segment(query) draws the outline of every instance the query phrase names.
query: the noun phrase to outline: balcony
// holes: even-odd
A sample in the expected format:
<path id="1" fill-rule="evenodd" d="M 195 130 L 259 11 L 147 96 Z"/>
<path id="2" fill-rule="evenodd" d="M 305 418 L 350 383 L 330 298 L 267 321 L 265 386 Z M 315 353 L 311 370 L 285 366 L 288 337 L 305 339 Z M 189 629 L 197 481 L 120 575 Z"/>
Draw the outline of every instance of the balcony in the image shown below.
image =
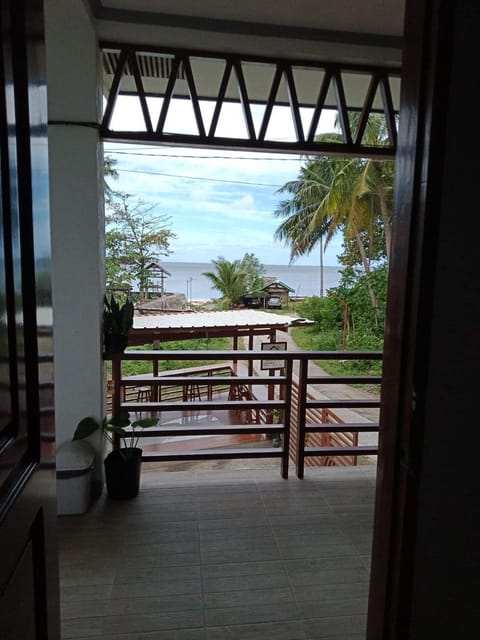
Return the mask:
<path id="1" fill-rule="evenodd" d="M 158 416 L 159 426 L 145 433 L 141 492 L 133 501 L 114 501 L 102 496 L 85 516 L 63 516 L 59 522 L 63 638 L 90 638 L 94 640 L 255 640 L 259 639 L 298 640 L 365 638 L 365 631 L 376 467 L 370 455 L 376 454 L 376 444 L 359 444 L 359 435 L 378 432 L 378 401 L 357 390 L 344 396 L 354 383 L 379 383 L 378 376 L 325 376 L 314 362 L 323 359 L 381 359 L 382 353 L 283 352 L 274 356 L 282 367 L 262 373 L 262 364 L 268 363 L 265 352 L 182 352 L 188 360 L 214 359 L 222 363 L 161 373 L 158 362 L 178 357 L 178 352 L 154 351 L 129 351 L 112 359 L 113 385 L 112 412 L 124 409 L 143 415 Z M 274 431 L 282 433 L 281 447 L 271 447 L 262 442 L 233 448 L 227 444 L 211 448 L 211 438 L 256 435 L 267 438 Z M 152 374 L 131 377 L 122 375 L 123 360 L 151 360 Z M 200 438 L 200 446 L 185 450 L 185 437 Z M 272 423 L 273 409 L 280 421 Z M 176 446 L 165 437 L 178 439 Z M 373 421 L 366 418 L 373 411 Z"/>
<path id="2" fill-rule="evenodd" d="M 115 416 L 122 410 L 141 415 L 152 415 L 158 418 L 158 427 L 144 431 L 145 438 L 158 440 L 160 447 L 146 446 L 143 461 L 165 461 L 248 458 L 280 458 L 281 476 L 287 479 L 290 459 L 295 462 L 297 477 L 303 477 L 305 466 L 320 458 L 323 464 L 356 464 L 358 456 L 377 455 L 376 441 L 371 439 L 366 443 L 359 443 L 359 434 L 376 434 L 378 430 L 378 415 L 379 399 L 350 385 L 380 384 L 381 376 L 330 376 L 320 369 L 317 362 L 323 360 L 381 360 L 382 352 L 361 352 L 223 351 L 182 351 L 182 358 L 195 361 L 209 360 L 224 363 L 186 370 L 160 371 L 159 362 L 178 359 L 178 351 L 132 351 L 110 356 L 112 363 L 112 390 L 111 411 Z M 182 450 L 181 440 L 187 436 L 198 437 L 225 435 L 262 435 L 268 437 L 277 433 L 281 435 L 282 447 L 210 449 L 206 446 L 195 451 Z M 126 361 L 146 361 L 151 363 L 151 373 L 132 377 L 122 375 L 122 364 Z M 162 449 L 161 444 L 166 438 L 173 438 L 181 442 L 178 451 Z"/>
<path id="3" fill-rule="evenodd" d="M 353 467 L 310 467 L 303 481 L 291 474 L 287 481 L 278 476 L 278 461 L 237 460 L 214 463 L 222 469 L 199 470 L 206 462 L 193 463 L 190 472 L 168 471 L 169 463 L 144 463 L 140 495 L 132 501 L 114 501 L 102 496 L 85 516 L 62 516 L 59 521 L 62 619 L 63 639 L 118 640 L 300 640 L 365 638 L 365 629 L 376 465 L 372 464 Z"/>

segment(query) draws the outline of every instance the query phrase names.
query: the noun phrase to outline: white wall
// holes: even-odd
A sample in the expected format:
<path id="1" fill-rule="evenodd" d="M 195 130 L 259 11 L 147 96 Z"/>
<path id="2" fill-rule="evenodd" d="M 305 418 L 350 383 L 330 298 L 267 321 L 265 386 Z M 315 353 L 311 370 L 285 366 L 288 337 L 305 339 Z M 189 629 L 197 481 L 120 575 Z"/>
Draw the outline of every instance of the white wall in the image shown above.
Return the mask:
<path id="1" fill-rule="evenodd" d="M 104 273 L 103 244 L 103 156 L 97 128 L 88 125 L 99 122 L 101 105 L 98 86 L 99 60 L 95 30 L 82 0 L 45 0 L 46 32 L 50 184 L 52 240 L 55 377 L 55 402 L 57 446 L 70 439 L 78 421 L 87 415 L 100 419 L 104 411 L 101 319 Z M 97 456 L 94 479 L 96 493 L 101 486 L 101 456 Z M 103 445 L 98 433 L 92 440 L 98 450 Z"/>

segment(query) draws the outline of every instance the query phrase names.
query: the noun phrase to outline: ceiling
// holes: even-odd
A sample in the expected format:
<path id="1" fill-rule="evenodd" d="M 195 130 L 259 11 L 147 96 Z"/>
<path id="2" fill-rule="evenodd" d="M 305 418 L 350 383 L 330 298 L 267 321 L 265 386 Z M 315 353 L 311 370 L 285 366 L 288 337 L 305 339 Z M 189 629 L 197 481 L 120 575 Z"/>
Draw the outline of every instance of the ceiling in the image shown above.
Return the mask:
<path id="1" fill-rule="evenodd" d="M 259 56 L 282 57 L 330 62 L 384 65 L 399 65 L 401 61 L 404 5 L 404 0 L 260 0 L 243 0 L 236 2 L 229 0 L 88 0 L 97 26 L 98 36 L 102 40 L 227 53 L 252 54 Z"/>

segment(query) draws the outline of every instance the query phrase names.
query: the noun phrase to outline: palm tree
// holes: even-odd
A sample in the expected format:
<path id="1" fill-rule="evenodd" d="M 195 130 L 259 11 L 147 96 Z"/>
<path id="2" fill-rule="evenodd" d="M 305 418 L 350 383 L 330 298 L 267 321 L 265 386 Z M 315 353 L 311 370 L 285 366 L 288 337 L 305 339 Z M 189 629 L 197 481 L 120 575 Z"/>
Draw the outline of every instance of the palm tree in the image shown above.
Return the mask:
<path id="1" fill-rule="evenodd" d="M 239 266 L 238 262 L 230 262 L 221 256 L 216 260 L 211 261 L 216 271 L 201 273 L 210 280 L 214 288 L 221 292 L 223 300 L 230 306 L 241 299 L 245 292 L 245 279 L 244 274 Z"/>
<path id="2" fill-rule="evenodd" d="M 285 219 L 276 230 L 275 237 L 290 244 L 291 260 L 311 252 L 325 235 L 325 248 L 338 230 L 344 234 L 345 240 L 355 242 L 365 273 L 371 273 L 371 257 L 378 255 L 375 250 L 376 226 L 380 223 L 384 226 L 385 254 L 388 262 L 390 250 L 391 228 L 391 200 L 393 177 L 393 163 L 389 161 L 380 162 L 367 159 L 318 157 L 307 161 L 296 180 L 287 183 L 278 191 L 290 193 L 290 198 L 280 203 L 275 215 Z M 364 143 L 373 146 L 381 145 L 387 136 L 383 116 L 373 115 L 369 120 L 363 138 Z M 334 133 L 321 135 L 323 141 L 332 141 L 340 136 Z M 377 302 L 374 290 L 370 288 L 370 297 L 373 307 L 377 310 Z M 351 116 L 352 129 L 358 126 L 359 116 Z"/>
<path id="3" fill-rule="evenodd" d="M 283 240 L 290 245 L 291 255 L 291 261 L 310 252 L 324 234 L 332 235 L 335 231 L 335 223 L 329 215 L 322 222 L 317 215 L 319 205 L 324 199 L 330 187 L 330 182 L 334 176 L 331 164 L 320 159 L 311 161 L 301 168 L 299 177 L 295 180 L 288 182 L 278 190 L 290 194 L 290 198 L 281 202 L 274 214 L 285 219 L 279 226 L 275 232 L 275 238 Z"/>

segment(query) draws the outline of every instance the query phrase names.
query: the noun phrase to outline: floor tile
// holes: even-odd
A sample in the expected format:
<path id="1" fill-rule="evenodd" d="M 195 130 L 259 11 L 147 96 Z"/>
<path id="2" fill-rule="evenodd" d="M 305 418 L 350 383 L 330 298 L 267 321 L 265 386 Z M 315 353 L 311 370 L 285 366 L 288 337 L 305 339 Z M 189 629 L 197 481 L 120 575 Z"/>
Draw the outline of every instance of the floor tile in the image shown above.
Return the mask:
<path id="1" fill-rule="evenodd" d="M 296 621 L 280 621 L 282 622 L 251 624 L 232 626 L 207 627 L 207 631 L 206 640 L 307 640 L 307 636 L 303 626 Z"/>
<path id="2" fill-rule="evenodd" d="M 149 614 L 135 615 L 137 614 L 123 615 L 110 615 L 105 618 L 104 622 L 103 631 L 106 634 L 125 633 L 136 633 L 151 632 L 161 630 L 168 630 L 200 627 L 204 625 L 204 617 L 202 611 L 190 611 L 181 610 L 165 613 Z"/>
<path id="3" fill-rule="evenodd" d="M 229 577 L 205 578 L 203 583 L 205 592 L 207 593 L 211 592 L 234 591 L 248 589 L 266 589 L 280 587 L 288 587 L 290 583 L 287 574 L 281 570 L 277 572 L 257 574 L 239 575 Z"/>
<path id="4" fill-rule="evenodd" d="M 293 603 L 294 599 L 291 591 L 289 587 L 271 587 L 266 589 L 253 588 L 246 590 L 239 590 L 210 592 L 205 595 L 205 609 L 212 609 L 225 607 L 244 606 L 256 604 L 261 605 L 266 604 Z"/>
<path id="5" fill-rule="evenodd" d="M 371 468 L 308 468 L 305 480 L 279 478 L 277 470 L 234 471 L 159 473 L 145 473 L 138 498 L 130 501 L 112 501 L 103 495 L 84 516 L 59 517 L 62 630 L 64 640 L 283 640 L 364 640 L 371 550 L 375 470 Z"/>
<path id="6" fill-rule="evenodd" d="M 281 604 L 273 604 L 244 606 L 217 608 L 213 609 L 207 608 L 205 611 L 206 626 L 232 625 L 252 623 L 271 622 L 286 620 L 298 620 L 299 616 L 298 609 L 294 603 L 283 603 Z"/>

